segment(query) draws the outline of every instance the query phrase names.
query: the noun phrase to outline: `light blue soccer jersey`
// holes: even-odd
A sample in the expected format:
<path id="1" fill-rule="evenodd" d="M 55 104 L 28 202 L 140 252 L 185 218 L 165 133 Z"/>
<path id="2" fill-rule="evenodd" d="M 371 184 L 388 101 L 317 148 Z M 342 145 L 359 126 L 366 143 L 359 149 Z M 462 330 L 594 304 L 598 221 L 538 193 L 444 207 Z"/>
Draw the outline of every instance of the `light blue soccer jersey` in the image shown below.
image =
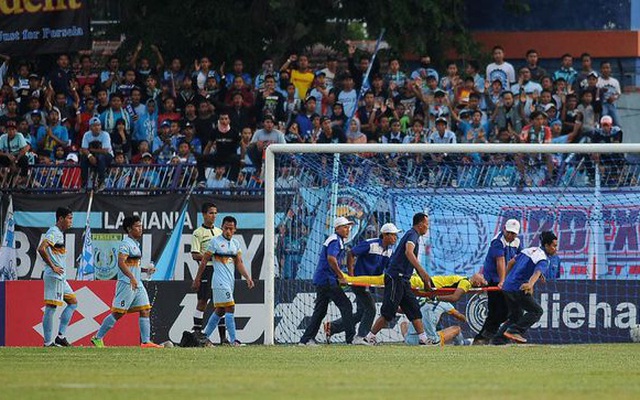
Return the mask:
<path id="1" fill-rule="evenodd" d="M 64 235 L 58 226 L 53 225 L 46 233 L 42 240 L 47 241 L 50 245 L 46 250 L 49 257 L 55 266 L 65 269 L 66 267 L 66 251 L 64 239 Z M 66 279 L 66 271 L 61 274 L 58 274 L 53 271 L 49 265 L 45 266 L 44 276 L 61 280 Z"/>
<path id="2" fill-rule="evenodd" d="M 425 333 L 429 339 L 430 339 L 435 343 L 440 343 L 440 338 L 437 332 L 437 325 L 440 320 L 442 315 L 446 313 L 450 313 L 454 308 L 452 304 L 447 302 L 426 302 L 421 308 L 422 317 Z M 407 339 L 413 339 L 417 338 L 417 332 L 411 323 L 407 333 Z M 410 340 L 406 340 L 408 344 L 416 344 L 418 343 L 410 343 Z M 412 337 L 413 334 L 415 338 Z"/>
<path id="3" fill-rule="evenodd" d="M 127 256 L 125 260 L 125 265 L 130 268 L 131 272 L 137 281 L 138 283 L 138 287 L 143 287 L 141 279 L 141 270 L 140 266 L 141 252 L 139 244 L 137 241 L 128 236 L 120 242 L 118 249 L 118 255 L 123 254 Z M 119 268 L 118 273 L 118 281 L 120 281 L 129 284 L 130 280 Z"/>
<path id="4" fill-rule="evenodd" d="M 241 247 L 236 239 L 227 240 L 222 234 L 213 238 L 209 243 L 206 251 L 212 255 L 214 272 L 212 283 L 213 290 L 220 289 L 234 288 L 235 278 L 235 256 L 241 256 Z"/>

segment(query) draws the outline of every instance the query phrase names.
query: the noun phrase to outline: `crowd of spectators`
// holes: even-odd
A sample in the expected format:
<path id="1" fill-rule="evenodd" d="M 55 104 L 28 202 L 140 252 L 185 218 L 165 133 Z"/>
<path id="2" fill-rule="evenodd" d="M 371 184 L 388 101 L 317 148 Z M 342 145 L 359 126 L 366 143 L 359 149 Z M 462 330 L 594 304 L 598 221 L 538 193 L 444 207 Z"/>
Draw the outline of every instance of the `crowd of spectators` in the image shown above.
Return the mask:
<path id="1" fill-rule="evenodd" d="M 242 58 L 234 59 L 230 71 L 224 63 L 204 55 L 192 63 L 174 57 L 167 63 L 159 48 L 151 44 L 152 58 L 139 57 L 144 45 L 140 42 L 124 64 L 117 56 L 109 57 L 104 64 L 89 54 L 59 55 L 52 70 L 35 70 L 29 62 L 17 61 L 0 54 L 0 163 L 18 186 L 24 184 L 32 164 L 71 164 L 82 171 L 74 180 L 78 186 L 105 188 L 107 172 L 113 164 L 197 164 L 199 185 L 217 188 L 260 183 L 264 149 L 271 143 L 567 143 L 589 140 L 596 142 L 620 142 L 622 137 L 616 105 L 621 92 L 619 83 L 611 74 L 611 62 L 601 61 L 595 70 L 590 54 L 581 54 L 579 68 L 574 70 L 574 59 L 568 53 L 561 58 L 556 71 L 546 71 L 538 65 L 538 51 L 531 49 L 515 67 L 505 60 L 504 48 L 497 46 L 492 49 L 493 62 L 485 67 L 474 61 L 448 63 L 445 71 L 437 71 L 428 55 L 423 55 L 417 68 L 408 68 L 400 58 L 390 57 L 383 67 L 376 59 L 367 76 L 372 57 L 349 43 L 346 58 L 330 54 L 321 65 L 311 65 L 307 54 L 291 54 L 280 66 L 267 56 L 259 71 L 245 71 Z M 449 155 L 435 154 L 417 162 L 450 167 L 453 186 L 458 181 L 456 164 L 512 161 L 525 181 L 524 170 L 531 160 L 521 155 L 509 159 L 473 154 L 456 159 Z M 553 174 L 555 159 L 538 157 L 550 178 Z M 402 160 L 394 156 L 381 160 L 389 167 L 401 166 Z"/>

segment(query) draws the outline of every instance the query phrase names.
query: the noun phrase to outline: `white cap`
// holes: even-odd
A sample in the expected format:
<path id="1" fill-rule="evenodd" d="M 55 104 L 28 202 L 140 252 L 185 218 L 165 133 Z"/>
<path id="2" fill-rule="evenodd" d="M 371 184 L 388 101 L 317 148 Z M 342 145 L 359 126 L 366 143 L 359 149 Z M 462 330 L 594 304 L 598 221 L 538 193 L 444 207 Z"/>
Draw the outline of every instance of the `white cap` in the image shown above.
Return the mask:
<path id="1" fill-rule="evenodd" d="M 613 125 L 613 120 L 611 116 L 608 115 L 604 115 L 600 120 L 600 125 Z"/>
<path id="2" fill-rule="evenodd" d="M 70 160 L 76 162 L 76 164 L 79 160 L 78 161 L 78 157 L 75 153 L 71 153 L 67 155 L 66 160 Z"/>
<path id="3" fill-rule="evenodd" d="M 383 225 L 380 230 L 380 233 L 389 233 L 396 234 L 400 232 L 402 232 L 403 231 L 399 229 L 392 223 L 387 223 Z"/>
<path id="4" fill-rule="evenodd" d="M 344 217 L 336 217 L 334 221 L 334 228 L 337 228 L 341 226 L 348 225 L 352 225 L 355 223 L 351 221 Z"/>
<path id="5" fill-rule="evenodd" d="M 505 231 L 510 232 L 517 234 L 521 233 L 520 232 L 520 222 L 515 219 L 509 219 L 505 224 L 505 228 L 504 226 Z"/>

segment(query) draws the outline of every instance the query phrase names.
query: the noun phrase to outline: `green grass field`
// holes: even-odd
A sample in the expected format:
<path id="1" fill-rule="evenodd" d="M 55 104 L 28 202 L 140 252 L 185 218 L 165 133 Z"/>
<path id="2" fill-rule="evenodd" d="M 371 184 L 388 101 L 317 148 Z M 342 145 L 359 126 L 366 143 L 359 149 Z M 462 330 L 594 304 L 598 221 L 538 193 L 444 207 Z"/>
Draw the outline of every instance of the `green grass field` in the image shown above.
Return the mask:
<path id="1" fill-rule="evenodd" d="M 317 347 L 277 346 L 249 346 L 241 348 L 220 347 L 203 349 L 75 348 L 0 348 L 0 399 L 98 399 L 293 398 L 299 399 L 330 398 L 433 398 L 486 399 L 491 398 L 548 399 L 557 398 L 640 399 L 640 346 L 631 344 L 609 345 L 467 347 L 423 348 L 394 345 L 371 347 L 333 345 Z"/>

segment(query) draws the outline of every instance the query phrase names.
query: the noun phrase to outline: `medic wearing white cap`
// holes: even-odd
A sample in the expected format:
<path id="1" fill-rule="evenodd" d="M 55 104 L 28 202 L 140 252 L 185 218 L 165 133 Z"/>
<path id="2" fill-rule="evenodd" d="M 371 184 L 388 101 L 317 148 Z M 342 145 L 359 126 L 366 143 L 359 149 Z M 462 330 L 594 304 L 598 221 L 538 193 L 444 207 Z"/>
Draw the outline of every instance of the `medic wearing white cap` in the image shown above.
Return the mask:
<path id="1" fill-rule="evenodd" d="M 380 229 L 379 237 L 361 241 L 350 250 L 347 255 L 347 265 L 350 276 L 381 275 L 388 264 L 398 238 L 396 234 L 403 232 L 392 223 L 386 223 Z M 356 297 L 357 310 L 354 316 L 354 324 L 360 323 L 353 344 L 360 344 L 371 328 L 376 314 L 375 302 L 368 287 L 352 286 L 352 290 Z M 331 336 L 344 331 L 346 326 L 341 318 L 324 324 L 324 332 L 328 343 Z"/>
<path id="2" fill-rule="evenodd" d="M 492 239 L 488 253 L 485 260 L 483 271 L 484 277 L 490 286 L 497 286 L 501 288 L 506 278 L 506 264 L 522 250 L 522 245 L 518 235 L 520 232 L 520 222 L 515 219 L 509 219 L 506 222 L 502 231 Z M 505 298 L 501 291 L 489 291 L 487 305 L 488 309 L 488 313 L 483 327 L 474 340 L 474 344 L 486 344 L 490 341 L 499 344 L 505 340 L 501 337 L 494 337 L 500 326 L 507 318 L 508 312 Z"/>
<path id="3" fill-rule="evenodd" d="M 325 241 L 320 252 L 318 263 L 313 279 L 313 283 L 316 287 L 316 297 L 313 314 L 307 327 L 300 340 L 300 345 L 316 345 L 315 338 L 328 309 L 329 302 L 333 301 L 339 310 L 345 325 L 345 337 L 347 343 L 351 343 L 355 333 L 354 328 L 351 302 L 339 285 L 346 283 L 341 267 L 340 262 L 345 259 L 345 251 L 344 240 L 348 238 L 353 222 L 344 217 L 337 217 L 334 221 L 334 232 Z"/>

